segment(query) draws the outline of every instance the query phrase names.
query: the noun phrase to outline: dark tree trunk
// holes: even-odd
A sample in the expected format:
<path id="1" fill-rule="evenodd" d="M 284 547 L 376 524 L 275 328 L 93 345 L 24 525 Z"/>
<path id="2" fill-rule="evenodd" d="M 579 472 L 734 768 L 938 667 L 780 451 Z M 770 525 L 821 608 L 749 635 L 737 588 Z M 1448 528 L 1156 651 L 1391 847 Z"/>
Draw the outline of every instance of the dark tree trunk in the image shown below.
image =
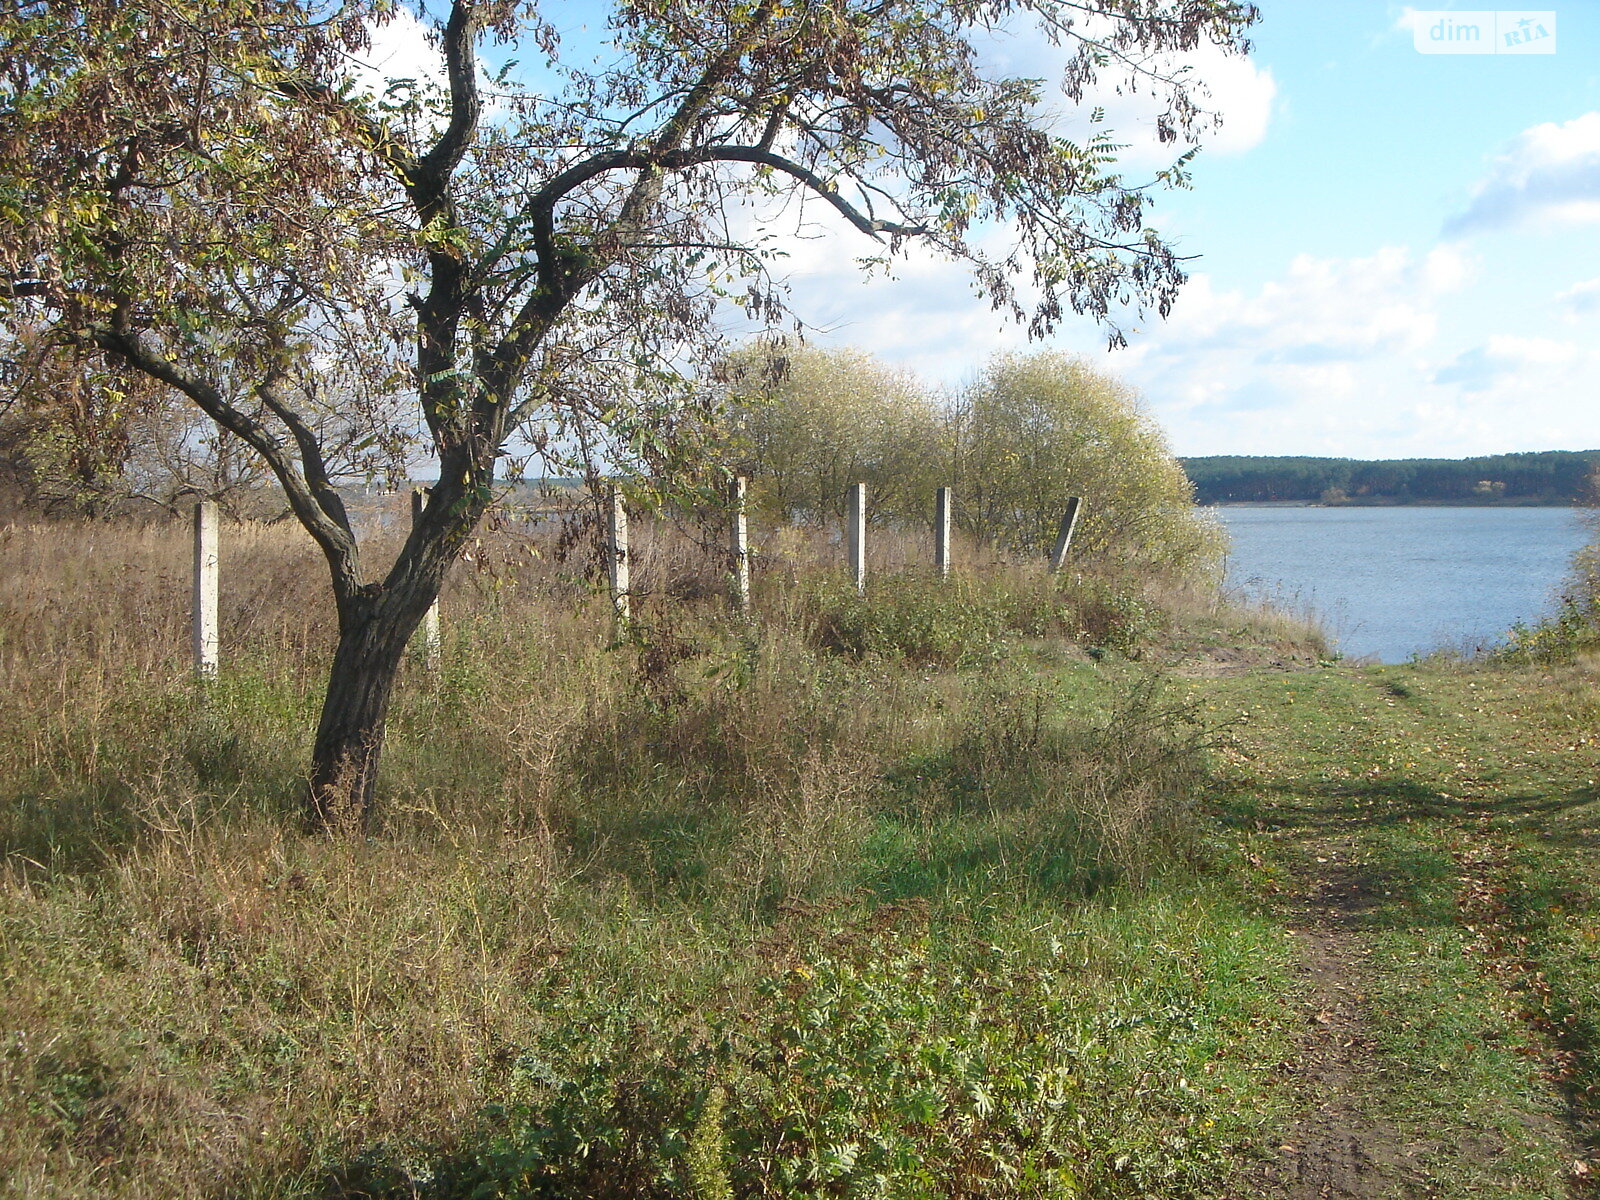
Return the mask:
<path id="1" fill-rule="evenodd" d="M 408 643 L 439 594 L 447 573 L 488 506 L 493 480 L 493 458 L 487 455 L 471 462 L 445 455 L 440 472 L 449 482 L 434 486 L 386 580 L 339 592 L 339 571 L 335 570 L 335 591 L 339 596 L 339 635 L 314 745 L 308 795 L 308 817 L 323 827 L 360 827 L 372 810 L 389 703 Z M 481 481 L 469 494 L 458 481 L 469 479 Z"/>
<path id="2" fill-rule="evenodd" d="M 438 592 L 438 586 L 418 580 L 403 592 L 370 589 L 341 611 L 340 630 L 313 750 L 309 792 L 310 818 L 322 826 L 360 826 L 371 812 L 389 702 L 408 641 Z"/>

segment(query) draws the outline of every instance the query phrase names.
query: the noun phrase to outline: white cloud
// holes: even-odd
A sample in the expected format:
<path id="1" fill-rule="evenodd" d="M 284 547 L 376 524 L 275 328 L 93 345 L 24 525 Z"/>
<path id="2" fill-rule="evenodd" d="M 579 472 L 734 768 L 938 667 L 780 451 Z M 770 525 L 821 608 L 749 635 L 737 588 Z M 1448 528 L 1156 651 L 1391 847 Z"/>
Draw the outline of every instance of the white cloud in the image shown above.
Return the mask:
<path id="1" fill-rule="evenodd" d="M 1582 354 L 1577 346 L 1547 338 L 1493 335 L 1483 344 L 1464 351 L 1434 373 L 1433 382 L 1440 384 L 1458 384 L 1465 392 L 1486 392 L 1509 378 L 1527 375 L 1542 368 L 1567 366 L 1578 360 Z"/>
<path id="2" fill-rule="evenodd" d="M 1574 400 L 1600 390 L 1600 355 L 1577 344 L 1543 336 L 1494 335 L 1467 349 L 1440 349 L 1443 304 L 1469 298 L 1476 264 L 1455 247 L 1441 245 L 1422 257 L 1396 246 L 1354 259 L 1296 258 L 1282 276 L 1253 291 L 1224 289 L 1199 276 L 1185 292 L 1167 325 L 1152 328 L 1131 350 L 1112 356 L 1111 363 L 1143 391 L 1182 453 L 1331 454 L 1376 457 L 1467 454 L 1600 443 L 1600 410 Z"/>
<path id="3" fill-rule="evenodd" d="M 1446 224 L 1446 234 L 1463 235 L 1483 230 L 1508 227 L 1536 228 L 1553 224 L 1600 223 L 1600 112 L 1591 111 L 1562 124 L 1545 123 L 1531 127 L 1513 139 L 1492 162 L 1486 175 L 1476 186 L 1466 210 Z"/>
<path id="4" fill-rule="evenodd" d="M 1026 344 L 1025 333 L 976 294 L 969 265 L 949 260 L 921 245 L 913 245 L 886 270 L 863 271 L 859 260 L 883 255 L 885 246 L 850 226 L 831 206 L 813 196 L 797 195 L 785 203 L 746 201 L 733 210 L 733 233 L 741 243 L 762 236 L 777 255 L 770 263 L 774 275 L 788 283 L 791 311 L 819 341 L 857 346 L 894 363 L 914 369 L 929 382 L 956 383 L 972 373 L 994 351 Z M 993 228 L 974 237 L 976 244 L 994 254 L 1004 249 L 1010 232 Z"/>
<path id="5" fill-rule="evenodd" d="M 1126 148 L 1117 156 L 1124 166 L 1143 169 L 1168 165 L 1188 146 L 1160 143 L 1155 126 L 1165 107 L 1148 77 L 1131 78 L 1108 66 L 1080 105 L 1071 106 L 1058 87 L 1072 48 L 1056 46 L 1032 31 L 999 31 L 980 42 L 983 65 L 994 73 L 1041 79 L 1045 84 L 1042 108 L 1052 116 L 1051 124 L 1060 135 L 1081 140 L 1097 129 L 1108 129 Z M 1251 58 L 1228 53 L 1208 40 L 1186 54 L 1153 57 L 1143 66 L 1158 73 L 1180 73 L 1201 109 L 1220 118 L 1220 126 L 1203 119 L 1197 127 L 1195 140 L 1207 153 L 1229 155 L 1245 153 L 1264 141 L 1276 106 L 1278 86 L 1272 72 Z M 1087 116 L 1097 106 L 1106 112 L 1101 126 L 1091 126 Z"/>
<path id="6" fill-rule="evenodd" d="M 1260 67 L 1251 59 L 1230 56 L 1221 59 L 1214 67 L 1202 67 L 1201 73 L 1211 93 L 1210 106 L 1223 116 L 1223 124 L 1207 143 L 1214 152 L 1226 154 L 1244 153 L 1264 141 L 1275 108 L 1278 90 L 1276 81 L 1270 69 Z"/>
<path id="7" fill-rule="evenodd" d="M 1299 254 L 1281 279 L 1269 281 L 1253 296 L 1240 291 L 1217 292 L 1209 276 L 1196 276 L 1182 294 L 1167 325 L 1151 330 L 1143 353 L 1153 358 L 1183 358 L 1199 353 L 1224 350 L 1243 354 L 1255 365 L 1283 364 L 1306 365 L 1363 359 L 1378 352 L 1416 351 L 1432 341 L 1438 324 L 1433 305 L 1438 296 L 1462 286 L 1470 266 L 1457 251 L 1439 249 L 1419 260 L 1402 247 L 1388 247 L 1362 259 L 1325 259 Z"/>
<path id="8" fill-rule="evenodd" d="M 1423 259 L 1421 267 L 1422 282 L 1429 292 L 1437 296 L 1461 290 L 1473 278 L 1476 268 L 1475 260 L 1457 246 L 1446 243 L 1434 247 Z"/>
<path id="9" fill-rule="evenodd" d="M 1474 307 L 1478 261 L 1458 245 L 1444 244 L 1424 254 L 1393 246 L 1350 259 L 1299 255 L 1277 277 L 1253 289 L 1226 288 L 1204 273 L 1190 280 L 1168 321 L 1148 323 L 1127 349 L 1105 356 L 1098 331 L 1089 321 L 1070 321 L 1056 344 L 1093 356 L 1141 390 L 1179 453 L 1336 454 L 1369 457 L 1466 454 L 1600 444 L 1600 406 L 1575 401 L 1600 392 L 1600 353 L 1554 337 L 1495 334 L 1474 345 L 1451 344 L 1446 314 Z M 973 294 L 963 267 L 923 254 L 900 266 L 895 279 L 863 282 L 852 259 L 873 245 L 857 234 L 836 231 L 800 247 L 794 284 L 796 311 L 822 330 L 820 341 L 858 346 L 933 382 L 960 383 L 997 350 L 1026 347 L 1024 334 Z M 1600 306 L 1600 279 L 1570 290 Z"/>
<path id="10" fill-rule="evenodd" d="M 1571 317 L 1582 317 L 1600 311 L 1600 277 L 1576 283 L 1557 294 L 1556 301 Z"/>
<path id="11" fill-rule="evenodd" d="M 370 28 L 371 48 L 355 60 L 352 74 L 358 86 L 374 95 L 382 96 L 391 81 L 411 79 L 423 87 L 442 89 L 448 84 L 442 56 L 430 40 L 428 27 L 404 7 L 395 10 L 391 18 Z"/>
<path id="12" fill-rule="evenodd" d="M 1238 155 L 1253 149 L 1265 139 L 1276 104 L 1278 88 L 1272 72 L 1251 59 L 1226 53 L 1208 42 L 1172 65 L 1181 66 L 1200 107 L 1221 121 L 1217 126 L 1204 118 L 1195 131 L 1195 141 L 1207 154 Z M 1159 166 L 1168 164 L 1186 147 L 1179 143 L 1162 145 L 1156 134 L 1157 120 L 1164 107 L 1149 89 L 1117 95 L 1111 87 L 1103 86 L 1085 102 L 1105 108 L 1105 125 L 1127 146 L 1118 157 L 1127 166 Z"/>

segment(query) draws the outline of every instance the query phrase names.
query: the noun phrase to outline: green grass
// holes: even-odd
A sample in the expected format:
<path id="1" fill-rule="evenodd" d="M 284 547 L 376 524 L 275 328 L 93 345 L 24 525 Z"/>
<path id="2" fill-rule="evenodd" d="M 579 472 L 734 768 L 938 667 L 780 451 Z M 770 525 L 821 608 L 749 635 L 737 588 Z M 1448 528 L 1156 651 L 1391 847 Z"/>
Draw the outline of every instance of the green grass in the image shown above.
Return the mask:
<path id="1" fill-rule="evenodd" d="M 884 644 L 842 645 L 825 633 L 826 611 L 758 593 L 758 621 L 747 625 L 706 604 L 641 603 L 636 639 L 614 644 L 599 600 L 546 578 L 448 597 L 443 671 L 409 670 L 391 715 L 380 813 L 364 837 L 307 835 L 294 813 L 324 654 L 315 626 L 278 626 L 285 605 L 233 612 L 234 650 L 218 683 L 199 694 L 182 669 L 182 627 L 160 563 L 61 613 L 61 640 L 0 655 L 0 1193 L 27 1197 L 716 1196 L 724 1180 L 736 1196 L 1206 1196 L 1220 1194 L 1269 1148 L 1287 1100 L 1268 1083 L 1292 1033 L 1280 1004 L 1293 944 L 1228 875 L 1200 799 L 1207 734 L 1170 685 L 1114 652 L 1095 664 L 1061 634 L 1128 582 L 1071 589 L 1034 571 L 948 590 L 924 577 L 838 600 Z M 7 612 L 34 622 L 49 594 L 0 590 Z M 924 653 L 987 629 L 984 654 Z M 104 548 L 73 577 L 114 566 Z M 114 605 L 163 615 L 142 627 Z M 128 551 L 171 553 L 152 538 Z"/>
<path id="2" fill-rule="evenodd" d="M 1123 580 L 1055 581 L 1030 570 L 949 588 L 921 576 L 854 593 L 814 578 L 797 594 L 757 590 L 757 620 L 746 624 L 707 604 L 642 602 L 636 639 L 615 643 L 600 603 L 568 580 L 508 578 L 449 596 L 443 672 L 411 668 L 395 701 L 378 818 L 364 837 L 306 834 L 295 812 L 325 649 L 313 604 L 267 605 L 294 554 L 262 543 L 263 575 L 232 615 L 236 654 L 202 697 L 182 671 L 182 627 L 160 561 L 90 607 L 0 583 L 0 624 L 40 631 L 0 649 L 0 1195 L 36 1197 L 940 1197 L 1214 1197 L 1252 1193 L 1316 1097 L 1288 1071 L 1317 1036 L 1310 987 L 1297 971 L 1306 890 L 1336 865 L 1367 888 L 1346 932 L 1365 1046 L 1356 1109 L 1397 1151 L 1377 1172 L 1394 1195 L 1580 1196 L 1599 1079 L 1600 689 L 1583 666 L 1240 667 L 1327 657 L 1285 620 L 1177 602 Z M 79 583 L 119 564 L 104 545 L 62 575 Z M 1154 665 L 1185 656 L 1232 672 L 1191 678 Z M 48 579 L 51 545 L 28 552 Z M 127 553 L 172 554 L 148 537 Z"/>
<path id="3" fill-rule="evenodd" d="M 1337 853 L 1370 883 L 1373 902 L 1358 921 L 1367 956 L 1361 978 L 1376 1052 L 1364 1104 L 1409 1154 L 1393 1172 L 1393 1186 L 1427 1187 L 1429 1195 L 1563 1197 L 1582 1182 L 1570 1169 L 1583 1156 L 1594 1117 L 1594 1022 L 1600 959 L 1594 954 L 1595 892 L 1584 884 L 1600 866 L 1599 811 L 1592 801 L 1595 755 L 1587 747 L 1595 684 L 1580 674 L 1447 666 L 1321 671 L 1291 679 L 1261 675 L 1207 685 L 1207 704 L 1238 715 L 1224 806 L 1238 829 L 1248 829 L 1269 896 L 1295 875 L 1316 875 L 1316 858 Z"/>

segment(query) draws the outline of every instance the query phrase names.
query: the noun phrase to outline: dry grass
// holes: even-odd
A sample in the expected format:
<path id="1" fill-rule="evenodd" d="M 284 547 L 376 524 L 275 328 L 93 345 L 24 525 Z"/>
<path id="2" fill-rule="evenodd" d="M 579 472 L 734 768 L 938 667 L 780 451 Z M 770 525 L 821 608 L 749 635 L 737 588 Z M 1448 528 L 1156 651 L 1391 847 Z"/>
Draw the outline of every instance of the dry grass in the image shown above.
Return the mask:
<path id="1" fill-rule="evenodd" d="M 410 668 L 393 711 L 380 818 L 370 838 L 307 836 L 292 819 L 332 631 L 318 557 L 301 532 L 286 526 L 226 530 L 223 554 L 223 677 L 202 695 L 188 678 L 188 539 L 183 528 L 22 525 L 0 529 L 0 855 L 0 1193 L 31 1198 L 410 1194 L 489 1143 L 496 1107 L 535 1093 L 562 1130 L 613 1117 L 626 1127 L 604 1154 L 570 1159 L 572 1194 L 598 1194 L 651 1168 L 656 1123 L 688 1118 L 711 1084 L 680 1063 L 708 1022 L 739 1030 L 771 1008 L 775 928 L 800 962 L 833 913 L 911 901 L 941 911 L 1043 912 L 1018 945 L 1049 958 L 1038 933 L 1099 889 L 1174 872 L 1192 853 L 1199 743 L 1153 683 L 1080 663 L 1042 678 L 1038 631 L 999 627 L 996 653 L 968 670 L 941 670 L 900 654 L 830 653 L 816 635 L 835 585 L 804 566 L 822 535 L 763 535 L 754 623 L 725 613 L 716 558 L 682 532 L 644 530 L 637 638 L 617 646 L 582 552 L 562 559 L 554 531 L 488 533 L 447 592 L 444 670 Z M 1090 581 L 1063 592 L 1031 567 L 993 563 L 986 591 L 883 608 L 888 635 L 929 610 L 956 624 L 990 620 L 983 596 L 1047 595 L 1055 638 L 1095 605 L 1127 603 L 1127 582 Z M 529 1061 L 593 1062 L 664 1091 L 631 1119 L 607 1101 L 529 1088 Z M 1140 1094 L 1154 1132 L 1173 1114 L 1141 1090 L 1145 1064 L 1097 1065 L 1107 1095 Z M 1082 981 L 1085 1021 L 1103 1004 L 1146 1003 L 1123 988 L 1120 960 Z M 915 563 L 927 548 L 911 537 L 882 540 L 883 563 Z M 665 1163 L 640 1194 L 673 1194 L 671 1153 Z M 748 1122 L 755 1093 L 733 1093 Z"/>

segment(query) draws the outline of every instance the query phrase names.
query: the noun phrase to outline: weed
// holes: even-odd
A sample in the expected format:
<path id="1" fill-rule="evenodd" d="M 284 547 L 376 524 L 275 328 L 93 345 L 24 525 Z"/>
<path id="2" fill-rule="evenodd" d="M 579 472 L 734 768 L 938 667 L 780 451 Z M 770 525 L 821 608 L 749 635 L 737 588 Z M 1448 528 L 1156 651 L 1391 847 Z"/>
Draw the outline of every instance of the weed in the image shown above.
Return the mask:
<path id="1" fill-rule="evenodd" d="M 695 560 L 661 534 L 655 592 L 639 597 L 637 640 L 614 639 L 607 604 L 528 530 L 488 535 L 444 597 L 445 641 L 437 674 L 409 667 L 391 707 L 381 806 L 367 837 L 304 835 L 291 819 L 331 638 L 313 551 L 294 530 L 236 530 L 224 542 L 225 663 L 216 683 L 197 694 L 186 666 L 183 531 L 15 528 L 4 536 L 18 566 L 0 582 L 0 945 L 7 981 L 0 993 L 0 1187 L 30 1197 L 661 1195 L 736 1195 L 1038 1195 L 1048 1184 L 1093 1195 L 1213 1194 L 1270 1115 L 1207 1089 L 1208 1069 L 1240 1090 L 1281 1053 L 1270 998 L 1284 945 L 1198 875 L 1200 743 L 1170 691 L 1126 667 L 1088 665 L 1073 647 L 1093 585 L 1006 563 L 981 578 L 876 578 L 863 599 L 817 572 L 758 571 L 754 617 L 733 618 L 718 598 L 665 600 Z M 1131 651 L 1164 622 L 1154 598 L 1105 583 L 1103 624 Z M 1058 644 L 1048 680 L 1034 669 L 1046 641 Z"/>

